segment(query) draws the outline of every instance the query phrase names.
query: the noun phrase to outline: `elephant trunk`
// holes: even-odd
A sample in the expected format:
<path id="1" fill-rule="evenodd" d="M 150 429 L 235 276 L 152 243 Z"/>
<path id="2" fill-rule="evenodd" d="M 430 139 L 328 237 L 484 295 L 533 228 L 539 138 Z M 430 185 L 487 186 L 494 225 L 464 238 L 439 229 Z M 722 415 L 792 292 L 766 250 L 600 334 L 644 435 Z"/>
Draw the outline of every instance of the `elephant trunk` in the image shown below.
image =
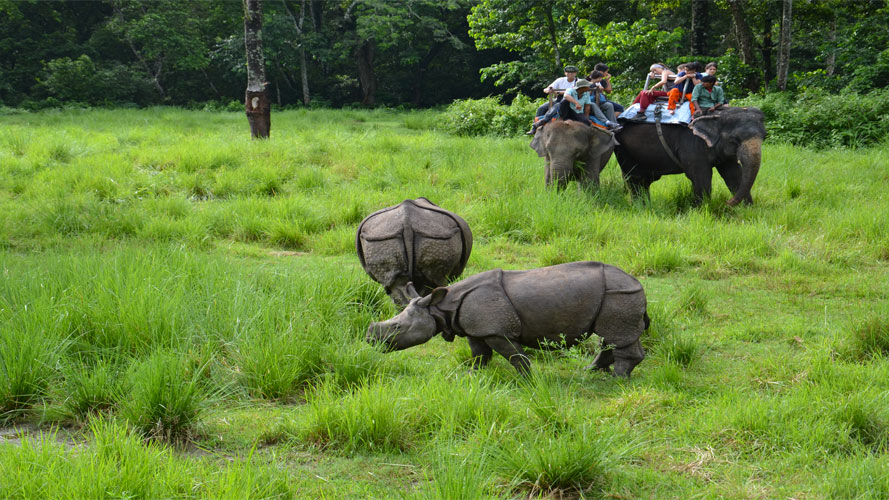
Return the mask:
<path id="1" fill-rule="evenodd" d="M 551 181 L 553 183 L 559 188 L 564 188 L 567 184 L 574 167 L 574 159 L 573 157 L 566 159 L 552 159 L 550 163 Z"/>
<path id="2" fill-rule="evenodd" d="M 745 202 L 752 203 L 751 190 L 759 171 L 761 163 L 762 138 L 753 138 L 742 142 L 737 151 L 737 156 L 742 168 L 742 177 L 740 185 L 732 198 L 726 203 L 730 206 L 734 206 L 741 202 Z"/>

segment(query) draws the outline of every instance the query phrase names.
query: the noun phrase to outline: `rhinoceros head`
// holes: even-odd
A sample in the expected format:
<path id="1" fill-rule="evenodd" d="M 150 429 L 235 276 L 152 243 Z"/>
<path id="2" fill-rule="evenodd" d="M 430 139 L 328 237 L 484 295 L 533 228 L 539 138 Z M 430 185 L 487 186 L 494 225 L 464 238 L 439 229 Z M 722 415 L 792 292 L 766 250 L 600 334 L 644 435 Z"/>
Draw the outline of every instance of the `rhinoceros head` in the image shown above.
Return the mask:
<path id="1" fill-rule="evenodd" d="M 430 307 L 440 302 L 448 292 L 446 288 L 438 288 L 426 297 L 420 297 L 412 283 L 408 283 L 406 289 L 411 298 L 409 303 L 401 313 L 390 319 L 382 322 L 374 322 L 369 326 L 366 338 L 369 343 L 376 344 L 381 344 L 389 351 L 401 350 L 424 343 L 431 339 L 438 331 L 436 320 L 430 311 Z"/>

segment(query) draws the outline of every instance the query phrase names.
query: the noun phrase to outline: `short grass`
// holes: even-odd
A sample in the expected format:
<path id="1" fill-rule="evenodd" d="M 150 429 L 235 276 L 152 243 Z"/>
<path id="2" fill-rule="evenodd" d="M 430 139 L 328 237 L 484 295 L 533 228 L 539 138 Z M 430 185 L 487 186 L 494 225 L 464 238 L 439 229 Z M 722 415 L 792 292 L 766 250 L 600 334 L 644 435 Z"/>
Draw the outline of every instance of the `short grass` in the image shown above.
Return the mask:
<path id="1" fill-rule="evenodd" d="M 439 114 L 381 111 L 293 111 L 274 114 L 271 141 L 251 141 L 243 114 L 155 110 L 46 112 L 0 116 L 0 483 L 0 492 L 16 498 L 166 497 L 259 498 L 885 498 L 889 492 L 889 190 L 888 149 L 814 151 L 767 143 L 752 207 L 724 208 L 730 194 L 718 179 L 710 203 L 691 208 L 688 181 L 676 175 L 654 183 L 650 202 L 630 201 L 613 160 L 595 192 L 544 190 L 542 161 L 520 138 L 458 138 L 436 131 Z M 374 210 L 422 195 L 465 217 L 476 240 L 466 275 L 497 267 L 519 269 L 589 259 L 615 264 L 639 277 L 648 293 L 652 326 L 642 341 L 649 354 L 628 382 L 585 370 L 597 348 L 594 340 L 565 352 L 532 352 L 533 376 L 523 381 L 502 358 L 470 375 L 466 342 L 434 339 L 422 347 L 385 355 L 362 341 L 368 323 L 396 312 L 386 296 L 361 270 L 353 248 L 356 224 Z"/>

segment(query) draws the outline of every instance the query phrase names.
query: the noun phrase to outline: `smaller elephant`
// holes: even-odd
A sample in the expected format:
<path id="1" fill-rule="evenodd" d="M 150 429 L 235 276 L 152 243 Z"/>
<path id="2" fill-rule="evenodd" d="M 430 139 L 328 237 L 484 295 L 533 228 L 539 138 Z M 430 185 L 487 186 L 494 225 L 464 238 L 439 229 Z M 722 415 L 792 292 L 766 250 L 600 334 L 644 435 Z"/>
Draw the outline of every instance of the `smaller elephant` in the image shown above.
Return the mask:
<path id="1" fill-rule="evenodd" d="M 548 188 L 555 181 L 559 188 L 565 188 L 570 177 L 575 177 L 582 186 L 587 187 L 591 185 L 598 186 L 600 173 L 610 158 L 617 143 L 612 133 L 594 126 L 589 126 L 577 121 L 569 120 L 551 122 L 538 131 L 529 146 L 536 151 L 539 156 L 546 159 L 545 181 Z M 584 161 L 584 166 L 579 175 L 575 175 L 575 161 Z"/>
<path id="2" fill-rule="evenodd" d="M 445 340 L 453 341 L 456 336 L 466 337 L 473 357 L 473 368 L 485 367 L 495 351 L 504 356 L 523 375 L 530 373 L 530 363 L 521 346 L 540 348 L 564 343 L 566 347 L 574 346 L 593 332 L 601 336 L 605 345 L 612 345 L 613 349 L 601 351 L 590 367 L 607 371 L 613 363 L 615 375 L 628 377 L 645 354 L 638 338 L 649 325 L 646 296 L 642 286 L 635 278 L 614 266 L 588 260 L 523 271 L 505 271 L 498 269 L 477 274 L 449 286 L 437 288 L 429 295 L 422 298 L 407 286 L 413 298 L 400 314 L 386 321 L 371 323 L 366 334 L 369 342 L 382 344 L 389 350 L 400 350 L 424 343 L 440 332 Z"/>
<path id="3" fill-rule="evenodd" d="M 467 223 L 459 216 L 421 197 L 415 200 L 406 200 L 395 206 L 384 208 L 365 217 L 359 225 L 356 236 L 356 248 L 361 265 L 371 278 L 384 286 L 387 293 L 397 305 L 406 305 L 410 300 L 404 287 L 412 281 L 423 296 L 438 286 L 442 286 L 462 273 L 466 265 L 472 249 L 472 234 Z"/>

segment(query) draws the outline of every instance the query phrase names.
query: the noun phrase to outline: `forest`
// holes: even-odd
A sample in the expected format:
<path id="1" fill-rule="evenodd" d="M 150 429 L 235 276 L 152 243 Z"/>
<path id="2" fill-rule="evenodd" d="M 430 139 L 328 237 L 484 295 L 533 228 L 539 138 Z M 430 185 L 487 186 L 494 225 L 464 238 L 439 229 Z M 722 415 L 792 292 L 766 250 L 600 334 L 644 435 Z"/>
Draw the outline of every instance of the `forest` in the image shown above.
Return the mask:
<path id="1" fill-rule="evenodd" d="M 639 90 L 649 63 L 660 61 L 673 65 L 691 60 L 719 62 L 721 80 L 732 98 L 781 90 L 865 93 L 889 85 L 889 32 L 884 28 L 889 9 L 885 0 L 762 0 L 597 0 L 580 2 L 563 0 L 265 0 L 263 7 L 263 46 L 270 99 L 276 106 L 346 107 L 350 106 L 419 108 L 446 105 L 457 99 L 524 94 L 533 98 L 570 63 L 587 73 L 597 61 L 609 63 L 618 95 L 629 96 Z M 35 1 L 0 0 L 0 106 L 39 109 L 63 106 L 234 106 L 243 101 L 246 73 L 243 2 L 186 2 L 170 0 Z"/>

